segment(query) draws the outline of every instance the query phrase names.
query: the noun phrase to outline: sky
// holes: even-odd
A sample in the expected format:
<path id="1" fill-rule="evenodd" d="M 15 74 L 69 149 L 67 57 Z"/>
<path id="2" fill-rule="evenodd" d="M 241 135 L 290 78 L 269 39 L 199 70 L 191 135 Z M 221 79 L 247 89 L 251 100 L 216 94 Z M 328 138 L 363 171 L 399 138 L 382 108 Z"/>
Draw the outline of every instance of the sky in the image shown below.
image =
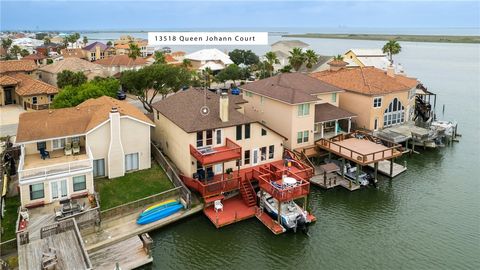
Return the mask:
<path id="1" fill-rule="evenodd" d="M 191 29 L 215 29 L 236 28 L 240 29 L 305 28 L 474 28 L 480 29 L 480 1 L 343 1 L 311 1 L 307 2 L 293 1 L 173 1 L 152 0 L 148 1 L 105 0 L 101 1 L 87 0 L 68 1 L 64 0 L 32 0 L 28 1 L 14 0 L 0 0 L 0 30 L 80 30 L 168 30 Z"/>

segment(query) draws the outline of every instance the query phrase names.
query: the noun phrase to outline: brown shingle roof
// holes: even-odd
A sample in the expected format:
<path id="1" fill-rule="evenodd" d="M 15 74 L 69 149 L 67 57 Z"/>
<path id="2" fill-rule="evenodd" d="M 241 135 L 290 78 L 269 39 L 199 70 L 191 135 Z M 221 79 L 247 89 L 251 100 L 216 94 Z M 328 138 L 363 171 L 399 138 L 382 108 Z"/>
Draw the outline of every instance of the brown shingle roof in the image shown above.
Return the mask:
<path id="1" fill-rule="evenodd" d="M 37 67 L 34 61 L 32 60 L 11 60 L 7 61 L 0 61 L 0 75 L 1 73 L 12 72 L 17 72 L 22 71 L 27 72 L 34 71 Z"/>
<path id="2" fill-rule="evenodd" d="M 54 94 L 58 93 L 58 88 L 54 86 L 49 84 L 33 78 L 25 74 L 17 73 L 19 74 L 12 74 L 11 77 L 15 78 L 19 83 L 15 91 L 18 95 L 23 96 L 27 96 L 43 94 Z"/>
<path id="3" fill-rule="evenodd" d="M 201 90 L 191 88 L 187 90 L 179 92 L 163 100 L 154 103 L 153 106 L 156 110 L 178 126 L 186 132 L 190 133 L 203 130 L 226 127 L 255 122 L 251 119 L 236 110 L 238 104 L 247 102 L 239 96 L 229 95 L 229 122 L 222 122 L 219 116 L 219 103 L 220 95 L 207 91 L 205 101 L 205 90 Z M 208 115 L 201 115 L 201 108 L 206 104 L 210 110 Z"/>
<path id="4" fill-rule="evenodd" d="M 316 104 L 315 107 L 315 115 L 314 119 L 315 123 L 338 120 L 347 118 L 352 117 L 356 117 L 357 115 L 355 114 L 339 108 L 329 103 L 325 103 L 321 104 Z"/>
<path id="5" fill-rule="evenodd" d="M 415 87 L 419 82 L 414 78 L 410 78 L 405 76 L 397 75 L 393 77 L 387 75 L 385 71 L 372 67 L 356 67 L 358 68 L 342 69 L 335 71 L 328 70 L 310 74 L 314 77 L 322 81 L 336 86 L 349 91 L 356 92 L 361 94 L 370 95 L 386 94 L 394 92 L 406 91 Z"/>
<path id="6" fill-rule="evenodd" d="M 80 104 L 76 107 L 51 110 L 44 110 L 32 112 L 27 112 L 20 115 L 16 141 L 17 143 L 77 135 L 83 134 L 96 127 L 100 124 L 109 119 L 109 113 L 112 107 L 116 107 L 122 116 L 126 115 L 147 123 L 153 125 L 149 118 L 146 116 L 134 106 L 125 101 L 119 101 L 110 97 L 104 96 L 96 99 L 90 99 Z"/>
<path id="7" fill-rule="evenodd" d="M 342 92 L 343 90 L 330 84 L 322 82 L 302 73 L 294 72 L 296 73 L 283 73 L 275 76 L 250 83 L 240 86 L 241 89 L 282 101 L 289 104 L 296 104 L 317 101 L 318 99 L 315 95 L 334 92 Z"/>
<path id="8" fill-rule="evenodd" d="M 126 55 L 115 55 L 110 57 L 109 57 L 95 61 L 94 63 L 109 67 L 114 66 L 124 66 L 128 67 L 137 66 L 141 66 L 146 65 L 147 61 L 146 59 L 139 57 L 138 57 L 134 60 Z"/>
<path id="9" fill-rule="evenodd" d="M 102 66 L 82 59 L 74 57 L 69 57 L 71 58 L 65 58 L 65 59 L 43 67 L 38 70 L 56 74 L 64 70 L 69 70 L 75 72 L 82 71 L 82 72 L 86 71 L 101 70 L 104 68 Z"/>

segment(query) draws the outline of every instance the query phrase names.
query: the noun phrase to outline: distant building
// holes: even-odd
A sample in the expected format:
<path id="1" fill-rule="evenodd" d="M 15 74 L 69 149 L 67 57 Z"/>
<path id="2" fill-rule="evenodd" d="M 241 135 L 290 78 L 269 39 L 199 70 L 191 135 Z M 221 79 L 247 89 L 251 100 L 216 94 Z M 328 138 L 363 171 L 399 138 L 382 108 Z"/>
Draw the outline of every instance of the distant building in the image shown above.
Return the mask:
<path id="1" fill-rule="evenodd" d="M 81 48 L 69 49 L 71 48 L 66 48 L 61 50 L 61 54 L 64 58 L 68 58 L 73 57 L 87 60 L 88 59 L 89 59 L 87 55 L 87 51 L 86 51 Z"/>
<path id="2" fill-rule="evenodd" d="M 51 85 L 36 79 L 35 79 L 28 75 L 20 73 L 5 75 L 0 75 L 0 105 L 2 106 L 12 104 L 17 104 L 21 106 L 26 110 L 32 109 L 35 110 L 47 109 L 55 96 L 58 92 L 57 88 Z"/>
<path id="3" fill-rule="evenodd" d="M 283 40 L 275 42 L 271 46 L 271 51 L 274 52 L 279 60 L 280 64 L 273 65 L 276 70 L 280 69 L 289 64 L 288 58 L 290 55 L 290 51 L 294 48 L 299 48 L 303 50 L 309 47 L 309 44 L 299 40 Z"/>
<path id="4" fill-rule="evenodd" d="M 127 70 L 138 70 L 148 64 L 147 60 L 143 58 L 138 57 L 134 60 L 126 55 L 115 55 L 95 61 L 94 63 L 103 66 L 107 71 L 110 77 L 120 72 Z"/>
<path id="5" fill-rule="evenodd" d="M 90 80 L 97 76 L 102 77 L 107 77 L 108 74 L 103 66 L 84 60 L 79 58 L 71 57 L 40 68 L 38 69 L 40 79 L 52 85 L 57 86 L 57 74 L 65 70 L 69 70 L 73 72 L 81 72 L 85 74 L 89 80 Z"/>
<path id="6" fill-rule="evenodd" d="M 42 54 L 38 53 L 34 54 L 31 54 L 22 58 L 22 60 L 33 60 L 38 66 L 47 64 L 46 63 L 46 61 L 48 57 Z"/>
<path id="7" fill-rule="evenodd" d="M 227 65 L 233 64 L 233 62 L 228 55 L 217 49 L 213 48 L 214 49 L 204 49 L 185 55 L 184 59 L 189 59 L 192 65 L 192 69 L 197 70 L 203 70 L 208 67 L 213 71 L 223 70 Z"/>
<path id="8" fill-rule="evenodd" d="M 94 61 L 115 55 L 115 49 L 104 44 L 100 42 L 94 42 L 82 48 L 84 49 L 86 56 L 85 54 L 86 59 L 90 61 Z"/>
<path id="9" fill-rule="evenodd" d="M 345 53 L 343 60 L 350 64 L 346 67 L 373 67 L 384 70 L 387 70 L 387 68 L 390 64 L 386 54 L 380 49 L 351 49 Z"/>
<path id="10" fill-rule="evenodd" d="M 42 54 L 43 55 L 48 56 L 53 52 L 60 54 L 61 51 L 64 46 L 63 45 L 63 44 L 50 43 L 48 44 L 44 44 L 35 48 L 35 52 L 38 54 Z"/>
<path id="11" fill-rule="evenodd" d="M 34 77 L 36 77 L 36 73 L 37 67 L 35 61 L 28 59 L 22 59 L 20 60 L 16 60 L 0 61 L 0 75 L 7 75 L 21 73 L 32 75 Z"/>

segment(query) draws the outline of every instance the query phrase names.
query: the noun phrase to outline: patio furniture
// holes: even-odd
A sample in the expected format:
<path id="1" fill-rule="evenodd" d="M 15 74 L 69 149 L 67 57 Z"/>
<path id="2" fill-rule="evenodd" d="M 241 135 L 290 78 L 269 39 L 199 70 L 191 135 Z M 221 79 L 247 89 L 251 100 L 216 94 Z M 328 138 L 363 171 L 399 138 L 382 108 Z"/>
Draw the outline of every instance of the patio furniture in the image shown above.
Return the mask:
<path id="1" fill-rule="evenodd" d="M 41 157 L 44 161 L 46 158 L 50 158 L 49 152 L 46 150 L 44 149 L 46 148 L 41 148 L 39 149 L 41 156 Z"/>
<path id="2" fill-rule="evenodd" d="M 80 146 L 78 141 L 73 141 L 73 154 L 76 155 L 74 154 L 79 154 L 80 152 Z"/>
<path id="3" fill-rule="evenodd" d="M 223 211 L 223 203 L 222 205 L 221 200 L 215 200 L 214 203 L 214 208 L 215 212 L 222 211 Z"/>
<path id="4" fill-rule="evenodd" d="M 72 155 L 72 148 L 71 143 L 65 143 L 65 145 L 64 152 L 66 156 L 71 155 Z"/>

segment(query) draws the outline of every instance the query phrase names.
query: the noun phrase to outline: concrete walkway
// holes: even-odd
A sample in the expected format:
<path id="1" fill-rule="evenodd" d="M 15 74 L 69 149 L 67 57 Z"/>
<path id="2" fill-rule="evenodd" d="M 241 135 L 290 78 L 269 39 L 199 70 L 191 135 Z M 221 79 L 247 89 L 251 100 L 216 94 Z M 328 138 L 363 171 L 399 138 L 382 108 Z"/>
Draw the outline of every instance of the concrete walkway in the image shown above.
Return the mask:
<path id="1" fill-rule="evenodd" d="M 0 106 L 0 137 L 9 135 L 12 136 L 16 135 L 16 132 L 19 120 L 19 115 L 24 112 L 26 112 L 21 106 L 15 105 L 7 105 L 5 106 Z"/>

